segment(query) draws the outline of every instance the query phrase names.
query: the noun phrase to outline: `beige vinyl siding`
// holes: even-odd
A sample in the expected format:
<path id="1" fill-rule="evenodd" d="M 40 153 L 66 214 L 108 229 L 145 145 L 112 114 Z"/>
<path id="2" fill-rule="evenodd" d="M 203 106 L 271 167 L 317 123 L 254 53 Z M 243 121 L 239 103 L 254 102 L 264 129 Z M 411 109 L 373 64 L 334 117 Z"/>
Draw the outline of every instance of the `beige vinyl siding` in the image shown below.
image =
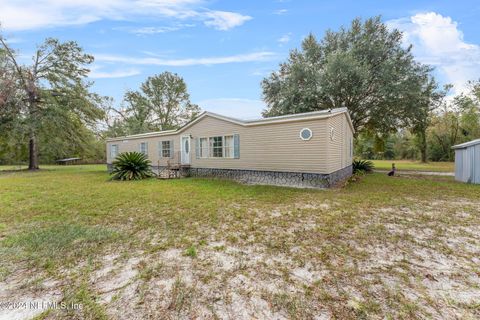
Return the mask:
<path id="1" fill-rule="evenodd" d="M 140 143 L 147 142 L 148 146 L 147 149 L 148 157 L 151 161 L 153 166 L 166 166 L 168 160 L 172 161 L 172 159 L 160 157 L 159 141 L 163 141 L 174 140 L 174 146 L 176 152 L 180 143 L 178 135 L 170 135 L 166 136 L 159 137 L 137 138 L 127 138 L 123 140 L 111 142 L 107 142 L 108 151 L 110 150 L 110 144 L 118 144 L 118 154 L 129 151 L 140 151 Z M 107 155 L 107 163 L 112 163 L 113 159 L 110 158 L 110 153 L 108 152 Z M 177 155 L 175 151 L 175 157 Z"/>
<path id="2" fill-rule="evenodd" d="M 192 167 L 235 169 L 266 170 L 271 171 L 324 173 L 326 169 L 325 163 L 327 158 L 325 143 L 326 139 L 325 132 L 326 119 L 261 125 L 246 127 L 211 117 L 207 117 L 181 134 L 190 134 L 195 138 L 239 134 L 240 144 L 240 159 L 214 158 L 196 158 L 193 152 L 192 157 Z M 313 133 L 312 139 L 304 142 L 299 136 L 300 130 L 309 127 Z"/>
<path id="3" fill-rule="evenodd" d="M 353 133 L 348 121 L 348 119 L 345 113 L 341 113 L 328 118 L 328 128 L 329 136 L 331 128 L 333 128 L 333 133 L 334 139 L 332 140 L 328 137 L 328 149 L 329 153 L 328 162 L 328 169 L 330 173 L 341 169 L 351 165 L 352 161 L 352 157 L 350 151 L 350 142 L 353 137 Z"/>
<path id="4" fill-rule="evenodd" d="M 112 144 L 117 144 L 119 148 L 119 153 L 127 151 L 138 151 L 141 142 L 147 142 L 149 157 L 153 165 L 166 166 L 169 159 L 159 157 L 159 141 L 174 140 L 175 159 L 169 161 L 179 161 L 178 157 L 180 152 L 180 140 L 182 136 L 191 136 L 191 166 L 201 168 L 240 169 L 274 171 L 316 173 L 330 173 L 349 165 L 351 161 L 349 154 L 349 140 L 344 138 L 352 134 L 346 117 L 343 113 L 322 119 L 305 120 L 245 126 L 209 116 L 205 117 L 184 130 L 174 134 L 152 137 L 127 137 L 123 140 L 112 141 L 107 143 L 107 148 Z M 240 147 L 240 159 L 230 158 L 196 158 L 196 138 L 220 136 L 229 136 L 239 133 Z M 313 138 L 304 142 L 299 135 L 302 128 L 308 128 L 312 130 Z M 329 141 L 329 127 L 334 126 L 335 134 L 335 141 Z M 107 164 L 112 162 L 107 152 Z"/>

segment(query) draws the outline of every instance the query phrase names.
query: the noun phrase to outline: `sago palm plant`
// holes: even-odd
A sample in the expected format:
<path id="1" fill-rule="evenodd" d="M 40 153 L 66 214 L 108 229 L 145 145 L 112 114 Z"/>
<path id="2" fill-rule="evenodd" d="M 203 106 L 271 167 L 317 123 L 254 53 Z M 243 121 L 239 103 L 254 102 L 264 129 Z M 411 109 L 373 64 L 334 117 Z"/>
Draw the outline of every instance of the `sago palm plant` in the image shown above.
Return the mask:
<path id="1" fill-rule="evenodd" d="M 112 172 L 110 174 L 112 175 L 111 180 L 139 180 L 151 177 L 155 174 L 151 171 L 150 161 L 145 154 L 137 152 L 126 152 L 118 155 L 112 164 L 113 168 Z"/>
<path id="2" fill-rule="evenodd" d="M 361 173 L 361 172 L 365 173 L 369 173 L 373 171 L 374 167 L 374 166 L 373 162 L 369 160 L 355 159 L 354 159 L 352 165 L 353 163 L 353 173 Z"/>

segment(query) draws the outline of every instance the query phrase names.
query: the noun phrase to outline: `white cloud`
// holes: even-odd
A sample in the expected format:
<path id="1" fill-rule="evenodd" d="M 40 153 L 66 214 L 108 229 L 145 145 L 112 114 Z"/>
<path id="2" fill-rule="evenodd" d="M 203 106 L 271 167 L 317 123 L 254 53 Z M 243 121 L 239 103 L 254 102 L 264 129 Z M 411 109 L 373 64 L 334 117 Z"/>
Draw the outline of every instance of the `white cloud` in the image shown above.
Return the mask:
<path id="1" fill-rule="evenodd" d="M 143 28 L 138 28 L 130 30 L 129 32 L 132 33 L 140 35 L 149 35 L 161 33 L 165 33 L 174 31 L 179 30 L 179 27 L 141 27 Z"/>
<path id="2" fill-rule="evenodd" d="M 212 11 L 205 14 L 209 19 L 203 22 L 205 25 L 216 29 L 225 31 L 241 25 L 247 21 L 252 19 L 252 17 L 239 14 L 238 13 L 222 11 Z"/>
<path id="3" fill-rule="evenodd" d="M 286 34 L 281 37 L 277 40 L 280 44 L 285 44 L 289 42 L 290 42 L 291 38 L 291 33 L 287 33 L 289 34 Z"/>
<path id="4" fill-rule="evenodd" d="M 434 12 L 420 13 L 408 18 L 388 21 L 388 25 L 392 28 L 396 28 L 404 32 L 404 40 L 406 44 L 413 44 L 413 52 L 418 59 L 422 62 L 435 66 L 439 73 L 444 79 L 446 83 L 450 83 L 454 85 L 454 95 L 465 91 L 467 81 L 478 79 L 480 74 L 480 46 L 476 44 L 468 43 L 464 40 L 463 32 L 459 28 L 457 23 L 447 16 L 443 16 Z"/>
<path id="5" fill-rule="evenodd" d="M 89 74 L 89 78 L 99 79 L 108 78 L 122 78 L 129 77 L 141 74 L 141 71 L 137 69 L 132 68 L 119 70 L 107 71 L 101 71 L 101 68 L 97 67 L 93 67 L 90 72 Z"/>
<path id="6" fill-rule="evenodd" d="M 116 28 L 116 30 L 126 30 L 127 32 L 142 36 L 145 35 L 149 35 L 165 33 L 171 32 L 195 26 L 195 24 L 176 24 L 178 25 L 168 26 L 161 26 L 159 27 L 153 26 L 137 28 Z"/>
<path id="7" fill-rule="evenodd" d="M 212 11 L 203 7 L 205 0 L 80 0 L 38 0 L 34 1 L 26 0 L 0 0 L 0 20 L 4 29 L 11 30 L 28 30 L 40 28 L 87 24 L 102 20 L 114 20 L 119 21 L 124 20 L 135 21 L 145 17 L 161 19 L 186 20 L 199 20 L 210 26 L 220 30 L 227 30 L 240 25 L 252 18 L 234 12 L 220 11 Z"/>
<path id="8" fill-rule="evenodd" d="M 136 65 L 146 65 L 169 66 L 181 67 L 185 66 L 204 65 L 212 65 L 232 63 L 250 62 L 259 61 L 265 61 L 274 58 L 275 54 L 271 52 L 263 51 L 262 52 L 258 52 L 228 56 L 218 57 L 195 58 L 175 59 L 166 59 L 154 57 L 132 57 L 115 55 L 105 54 L 98 54 L 94 55 L 96 61 L 122 63 Z"/>
<path id="9" fill-rule="evenodd" d="M 277 9 L 279 10 L 275 10 L 273 13 L 273 14 L 278 15 L 283 15 L 287 13 L 289 11 L 286 9 Z"/>
<path id="10" fill-rule="evenodd" d="M 219 98 L 217 99 L 210 99 L 197 102 L 198 105 L 204 110 L 236 118 L 243 119 L 252 119 L 261 118 L 261 113 L 266 107 L 263 101 L 259 100 L 248 99 L 234 98 Z"/>

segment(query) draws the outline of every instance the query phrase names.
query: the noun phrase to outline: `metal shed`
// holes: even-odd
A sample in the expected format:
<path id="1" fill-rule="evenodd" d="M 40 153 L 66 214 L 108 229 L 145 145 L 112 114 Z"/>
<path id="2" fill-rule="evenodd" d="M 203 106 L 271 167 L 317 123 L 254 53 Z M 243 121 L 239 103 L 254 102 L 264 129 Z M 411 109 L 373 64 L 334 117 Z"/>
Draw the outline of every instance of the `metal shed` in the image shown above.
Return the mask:
<path id="1" fill-rule="evenodd" d="M 453 149 L 455 149 L 455 180 L 470 183 L 480 184 L 480 138 L 472 141 L 453 146 Z"/>

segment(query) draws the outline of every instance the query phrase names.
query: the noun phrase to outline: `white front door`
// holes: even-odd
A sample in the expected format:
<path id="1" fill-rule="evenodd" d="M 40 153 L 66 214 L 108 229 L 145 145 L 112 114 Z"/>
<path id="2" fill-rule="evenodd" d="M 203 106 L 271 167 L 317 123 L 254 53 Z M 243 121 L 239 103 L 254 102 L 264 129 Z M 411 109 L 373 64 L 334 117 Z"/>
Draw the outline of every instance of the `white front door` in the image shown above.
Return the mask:
<path id="1" fill-rule="evenodd" d="M 181 164 L 185 165 L 189 165 L 190 163 L 190 150 L 191 152 L 190 137 L 188 136 L 182 136 L 181 141 Z"/>

